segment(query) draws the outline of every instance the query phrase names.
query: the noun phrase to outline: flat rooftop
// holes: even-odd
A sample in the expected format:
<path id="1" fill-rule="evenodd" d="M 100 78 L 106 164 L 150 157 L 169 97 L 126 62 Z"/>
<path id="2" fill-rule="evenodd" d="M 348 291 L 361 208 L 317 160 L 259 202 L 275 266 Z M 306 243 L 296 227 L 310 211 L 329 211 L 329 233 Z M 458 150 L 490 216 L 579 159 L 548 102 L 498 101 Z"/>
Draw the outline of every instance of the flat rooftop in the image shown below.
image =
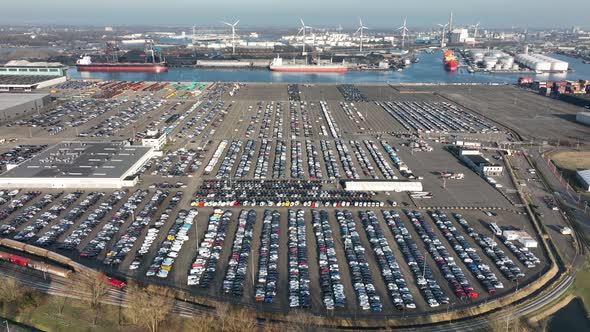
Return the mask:
<path id="1" fill-rule="evenodd" d="M 49 94 L 33 93 L 24 93 L 20 94 L 16 93 L 0 93 L 0 110 L 2 110 L 40 99 L 45 97 Z"/>
<path id="2" fill-rule="evenodd" d="M 5 85 L 15 86 L 13 85 L 22 86 L 30 86 L 37 85 L 40 83 L 50 80 L 62 77 L 63 76 L 29 75 L 0 75 L 0 86 Z"/>
<path id="3" fill-rule="evenodd" d="M 47 149 L 41 153 L 16 167 L 0 175 L 0 178 L 96 178 L 120 178 L 135 164 L 152 149 L 148 147 L 136 146 L 130 146 L 123 142 L 63 142 Z"/>
<path id="4" fill-rule="evenodd" d="M 477 165 L 480 164 L 491 164 L 490 162 L 480 155 L 463 155 L 468 159 L 470 159 L 473 163 Z"/>

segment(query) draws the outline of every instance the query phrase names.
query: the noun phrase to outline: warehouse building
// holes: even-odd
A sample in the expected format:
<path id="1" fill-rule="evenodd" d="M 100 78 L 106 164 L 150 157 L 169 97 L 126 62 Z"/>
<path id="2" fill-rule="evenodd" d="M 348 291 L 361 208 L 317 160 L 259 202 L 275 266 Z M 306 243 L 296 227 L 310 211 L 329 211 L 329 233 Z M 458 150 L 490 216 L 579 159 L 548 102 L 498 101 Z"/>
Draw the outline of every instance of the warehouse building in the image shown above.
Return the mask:
<path id="1" fill-rule="evenodd" d="M 47 94 L 41 94 L 37 93 L 31 94 L 20 94 L 8 93 L 6 94 L 0 94 L 0 123 L 11 121 L 17 118 L 32 114 L 39 113 L 43 107 L 51 102 L 51 97 Z"/>
<path id="2" fill-rule="evenodd" d="M 167 135 L 166 131 L 160 130 L 148 130 L 146 134 L 147 135 L 142 138 L 142 146 L 152 147 L 156 150 L 159 151 L 166 144 L 167 140 Z"/>
<path id="3" fill-rule="evenodd" d="M 423 187 L 421 182 L 417 181 L 391 180 L 372 180 L 369 179 L 365 180 L 344 180 L 344 187 L 346 191 L 363 191 L 386 192 L 418 192 L 423 191 Z"/>
<path id="4" fill-rule="evenodd" d="M 66 72 L 68 67 L 60 63 L 35 62 L 31 62 L 24 60 L 11 61 L 0 67 L 0 92 L 27 92 L 52 86 L 67 81 Z"/>
<path id="5" fill-rule="evenodd" d="M 153 147 L 130 146 L 128 142 L 95 142 L 77 141 L 75 142 L 64 142 L 51 147 L 34 157 L 5 172 L 0 175 L 0 188 L 10 189 L 15 188 L 78 188 L 82 189 L 101 188 L 111 188 L 116 189 L 124 187 L 130 187 L 136 185 L 138 180 L 136 174 L 147 161 L 154 156 Z"/>
<path id="6" fill-rule="evenodd" d="M 576 173 L 576 177 L 580 185 L 583 189 L 584 190 L 590 192 L 590 169 L 586 169 L 588 170 L 578 170 Z"/>
<path id="7" fill-rule="evenodd" d="M 512 241 L 517 241 L 523 246 L 527 248 L 535 248 L 538 246 L 538 242 L 533 238 L 526 232 L 521 230 L 505 230 L 502 232 L 502 236 L 507 239 L 505 240 Z"/>
<path id="8" fill-rule="evenodd" d="M 479 154 L 465 154 L 461 153 L 460 158 L 471 168 L 477 172 L 486 176 L 498 176 L 502 175 L 503 171 L 503 166 L 491 163 L 486 159 L 478 153 Z"/>

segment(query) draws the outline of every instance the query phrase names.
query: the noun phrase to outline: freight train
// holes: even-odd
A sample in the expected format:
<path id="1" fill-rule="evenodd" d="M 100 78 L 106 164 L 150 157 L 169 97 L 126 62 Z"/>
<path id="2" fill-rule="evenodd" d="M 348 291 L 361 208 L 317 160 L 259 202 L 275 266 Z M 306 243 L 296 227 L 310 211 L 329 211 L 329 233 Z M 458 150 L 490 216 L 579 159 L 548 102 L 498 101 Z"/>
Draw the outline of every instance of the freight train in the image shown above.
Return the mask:
<path id="1" fill-rule="evenodd" d="M 45 258 L 71 268 L 71 269 L 55 266 L 39 261 L 0 251 L 0 261 L 5 261 L 19 266 L 26 267 L 65 278 L 69 278 L 72 272 L 76 272 L 97 273 L 97 272 L 76 262 L 71 259 L 48 250 L 9 239 L 0 239 L 0 246 L 27 253 L 33 255 Z M 124 282 L 111 277 L 104 276 L 105 280 L 111 286 L 121 289 L 127 285 Z"/>
<path id="2" fill-rule="evenodd" d="M 5 261 L 18 266 L 30 268 L 39 271 L 64 278 L 69 278 L 72 272 L 70 269 L 60 267 L 52 265 L 39 261 L 8 253 L 0 251 L 0 261 Z"/>

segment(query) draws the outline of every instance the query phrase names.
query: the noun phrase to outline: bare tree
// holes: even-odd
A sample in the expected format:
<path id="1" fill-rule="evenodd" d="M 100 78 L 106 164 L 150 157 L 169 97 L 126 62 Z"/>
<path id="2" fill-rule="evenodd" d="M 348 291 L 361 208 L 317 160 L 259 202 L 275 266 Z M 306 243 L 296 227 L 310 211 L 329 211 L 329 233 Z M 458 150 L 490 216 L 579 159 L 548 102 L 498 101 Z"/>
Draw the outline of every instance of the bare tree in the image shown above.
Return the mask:
<path id="1" fill-rule="evenodd" d="M 87 302 L 94 313 L 93 321 L 93 325 L 96 325 L 102 308 L 102 303 L 108 294 L 109 286 L 106 281 L 106 277 L 102 274 L 98 274 L 78 273 L 73 279 L 73 287 L 83 294 L 81 299 Z"/>
<path id="2" fill-rule="evenodd" d="M 213 315 L 205 314 L 200 314 L 198 315 L 193 315 L 188 322 L 188 330 L 194 332 L 204 332 L 215 331 L 218 327 L 217 319 Z"/>
<path id="3" fill-rule="evenodd" d="M 132 286 L 127 289 L 127 306 L 124 310 L 125 316 L 129 319 L 132 324 L 144 326 L 151 332 L 157 332 L 159 325 L 169 314 L 172 308 L 174 300 L 168 289 L 154 286 L 149 286 L 145 289 L 136 286 Z"/>
<path id="4" fill-rule="evenodd" d="M 2 277 L 0 280 L 0 302 L 7 304 L 8 303 L 13 303 L 20 299 L 25 293 L 22 286 L 16 279 L 8 277 Z"/>

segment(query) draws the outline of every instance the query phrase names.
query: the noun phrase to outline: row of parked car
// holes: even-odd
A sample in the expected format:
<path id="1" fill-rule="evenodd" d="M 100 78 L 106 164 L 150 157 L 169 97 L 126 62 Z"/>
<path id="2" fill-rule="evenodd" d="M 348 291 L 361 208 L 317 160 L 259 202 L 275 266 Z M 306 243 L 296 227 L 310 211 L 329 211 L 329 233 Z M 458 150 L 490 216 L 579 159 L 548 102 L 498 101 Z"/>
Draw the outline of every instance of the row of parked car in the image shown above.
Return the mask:
<path id="1" fill-rule="evenodd" d="M 344 292 L 344 287 L 341 281 L 341 277 L 334 242 L 333 234 L 328 221 L 328 212 L 324 210 L 312 210 L 312 222 L 313 228 L 316 238 L 318 259 L 318 263 L 320 279 L 320 286 L 322 293 L 322 299 L 325 306 L 328 310 L 332 310 L 336 308 L 344 308 L 346 299 Z"/>
<path id="2" fill-rule="evenodd" d="M 371 210 L 359 211 L 359 217 L 362 223 L 376 258 L 384 281 L 393 303 L 398 310 L 402 310 L 406 308 L 415 308 L 416 306 L 412 295 L 408 287 L 404 276 L 395 257 L 386 239 L 375 212 Z"/>
<path id="3" fill-rule="evenodd" d="M 432 226 L 428 223 L 420 212 L 416 211 L 405 210 L 406 214 L 413 224 L 416 231 L 423 242 L 427 251 L 429 252 L 434 260 L 437 264 L 441 273 L 447 281 L 457 297 L 462 298 L 476 299 L 479 295 L 471 285 L 461 268 L 457 264 L 446 248 L 438 238 Z"/>
<path id="4" fill-rule="evenodd" d="M 298 84 L 288 84 L 287 87 L 288 97 L 290 101 L 300 101 L 301 99 L 300 93 L 299 86 Z"/>
<path id="5" fill-rule="evenodd" d="M 192 209 L 188 211 L 184 210 L 179 211 L 174 223 L 169 230 L 167 236 L 161 244 L 153 261 L 146 273 L 147 278 L 148 277 L 156 276 L 163 279 L 167 278 L 177 257 L 184 243 L 189 240 L 188 232 L 189 232 L 193 224 L 198 213 L 196 210 Z"/>
<path id="6" fill-rule="evenodd" d="M 260 122 L 260 129 L 259 133 L 258 138 L 263 139 L 268 139 L 270 138 L 270 134 L 271 120 L 273 115 L 274 103 L 272 100 L 271 102 L 266 104 L 264 107 L 264 111 L 262 115 L 262 118 Z M 259 101 L 259 108 L 262 104 L 261 101 L 260 103 Z"/>
<path id="7" fill-rule="evenodd" d="M 260 237 L 260 242 L 257 279 L 255 285 L 255 298 L 256 302 L 272 303 L 276 294 L 278 278 L 279 231 L 280 223 L 280 213 L 276 210 L 267 210 L 264 211 L 262 230 Z"/>
<path id="8" fill-rule="evenodd" d="M 291 139 L 297 139 L 301 137 L 301 126 L 299 120 L 299 108 L 297 107 L 297 103 L 291 102 L 289 103 L 290 123 L 291 135 Z"/>
<path id="9" fill-rule="evenodd" d="M 307 107 L 307 102 L 303 101 L 299 103 L 299 104 L 301 111 L 301 115 L 303 122 L 303 127 L 304 137 L 307 138 L 311 138 L 313 135 L 313 128 L 310 115 Z"/>
<path id="10" fill-rule="evenodd" d="M 65 238 L 63 242 L 58 245 L 59 249 L 67 249 L 71 250 L 77 247 L 92 231 L 104 218 L 108 212 L 112 210 L 125 196 L 127 192 L 123 190 L 121 191 L 115 191 L 95 209 L 74 229 L 70 235 Z"/>
<path id="11" fill-rule="evenodd" d="M 231 172 L 236 161 L 242 145 L 244 141 L 238 140 L 233 140 L 230 144 L 227 153 L 220 166 L 217 172 L 215 177 L 218 179 L 224 178 L 228 178 L 231 176 Z"/>
<path id="12" fill-rule="evenodd" d="M 247 177 L 250 171 L 252 163 L 252 159 L 255 153 L 256 141 L 251 139 L 247 141 L 239 163 L 236 170 L 235 175 L 236 178 L 240 178 Z"/>
<path id="13" fill-rule="evenodd" d="M 302 156 L 302 146 L 301 141 L 291 140 L 291 150 L 290 148 L 291 155 L 291 178 L 298 179 L 304 179 L 304 174 Z"/>
<path id="14" fill-rule="evenodd" d="M 224 293 L 239 297 L 243 296 L 244 290 L 244 286 L 250 253 L 253 233 L 253 227 L 256 220 L 256 212 L 253 210 L 242 210 L 238 218 L 238 226 L 235 234 L 228 266 L 222 288 Z"/>
<path id="15" fill-rule="evenodd" d="M 19 232 L 13 238 L 18 241 L 28 241 L 37 235 L 37 233 L 45 227 L 53 220 L 60 216 L 63 211 L 67 209 L 82 196 L 82 192 L 77 191 L 68 194 L 61 198 L 61 200 L 51 206 L 32 223 Z M 58 196 L 54 195 L 54 199 L 56 199 L 62 195 L 60 192 Z"/>
<path id="16" fill-rule="evenodd" d="M 202 163 L 200 156 L 195 150 L 191 149 L 179 148 L 181 149 L 169 151 L 164 158 L 154 163 L 154 170 L 152 171 L 152 175 L 158 175 L 168 177 L 182 177 L 189 176 L 198 170 Z"/>
<path id="17" fill-rule="evenodd" d="M 163 227 L 167 222 L 173 209 L 183 197 L 183 191 L 178 191 L 172 198 L 167 208 L 162 212 L 157 220 L 150 227 L 145 238 L 140 247 L 136 253 L 134 259 L 130 265 L 130 270 L 135 270 L 139 268 L 142 262 L 142 258 L 147 254 L 148 254 L 160 231 L 161 227 Z"/>
<path id="18" fill-rule="evenodd" d="M 135 243 L 140 236 L 144 228 L 150 224 L 155 217 L 158 210 L 164 201 L 169 195 L 168 191 L 157 189 L 151 198 L 135 216 L 134 220 L 129 224 L 127 228 L 113 246 L 107 253 L 103 262 L 105 265 L 120 264 L 127 254 L 132 250 Z"/>
<path id="19" fill-rule="evenodd" d="M 286 168 L 287 150 L 284 142 L 280 140 L 276 142 L 274 159 L 272 175 L 273 179 L 286 178 Z"/>
<path id="20" fill-rule="evenodd" d="M 284 137 L 284 129 L 283 125 L 284 123 L 283 116 L 284 118 L 282 104 L 281 102 L 276 102 L 275 107 L 274 117 L 273 134 L 273 138 L 278 140 L 282 140 Z"/>
<path id="21" fill-rule="evenodd" d="M 342 84 L 337 86 L 338 91 L 340 92 L 345 101 L 352 102 L 368 102 L 369 100 L 357 87 L 351 84 Z"/>
<path id="22" fill-rule="evenodd" d="M 489 295 L 494 295 L 497 288 L 503 288 L 503 286 L 489 266 L 484 263 L 477 252 L 457 229 L 449 219 L 444 212 L 438 211 L 430 211 L 430 215 L 433 220 L 457 255 L 464 263 L 467 268 L 480 283 Z"/>
<path id="23" fill-rule="evenodd" d="M 142 262 L 142 258 L 151 250 L 152 246 L 156 239 L 159 234 L 161 226 L 165 224 L 169 218 L 169 213 L 168 208 L 167 211 L 163 212 L 158 219 L 148 230 L 146 236 L 143 241 L 136 253 L 134 259 L 129 266 L 129 270 L 136 270 L 140 267 Z"/>
<path id="24" fill-rule="evenodd" d="M 259 149 L 257 160 L 255 168 L 254 177 L 256 179 L 265 179 L 268 177 L 270 154 L 271 154 L 272 142 L 267 139 L 261 139 L 261 145 Z"/>
<path id="25" fill-rule="evenodd" d="M 8 218 L 8 217 L 41 194 L 41 192 L 37 191 L 32 191 L 22 194 L 14 199 L 10 200 L 10 202 L 0 210 L 0 220 L 4 220 Z M 17 195 L 12 195 L 15 196 Z"/>
<path id="26" fill-rule="evenodd" d="M 354 103 L 340 102 L 339 104 L 345 113 L 351 121 L 355 122 L 355 123 L 360 130 L 364 130 L 364 128 L 360 125 L 360 121 L 365 122 L 367 121 L 365 117 L 358 109 Z"/>
<path id="27" fill-rule="evenodd" d="M 525 277 L 525 274 L 521 272 L 520 268 L 510 259 L 492 238 L 477 232 L 476 230 L 471 227 L 465 218 L 461 214 L 453 213 L 454 217 L 457 221 L 482 249 L 491 260 L 498 268 L 507 280 L 511 281 L 515 281 L 519 278 Z M 503 288 L 503 286 L 499 281 L 495 288 Z"/>
<path id="28" fill-rule="evenodd" d="M 32 219 L 55 199 L 62 195 L 61 191 L 60 193 L 54 194 L 46 194 L 32 205 L 25 208 L 23 210 L 20 214 L 13 218 L 7 223 L 0 226 L 0 234 L 5 235 L 9 235 L 13 233 L 19 226 L 27 222 Z M 20 197 L 23 198 L 11 202 L 11 204 L 3 209 L 4 210 L 8 211 L 12 209 L 12 206 L 18 207 L 21 203 L 22 205 L 26 204 L 26 197 Z"/>
<path id="29" fill-rule="evenodd" d="M 187 280 L 188 286 L 198 285 L 204 288 L 209 288 L 211 282 L 215 274 L 216 268 L 225 239 L 227 227 L 233 214 L 230 210 L 224 211 L 220 209 L 215 209 L 209 220 L 207 230 L 205 234 L 204 239 L 200 244 L 197 251 L 197 255 L 191 266 Z"/>
<path id="30" fill-rule="evenodd" d="M 385 178 L 389 180 L 398 179 L 394 172 L 393 169 L 383 156 L 378 147 L 373 141 L 368 140 L 364 140 L 364 143 L 368 150 L 370 154 L 376 163 L 379 169 Z"/>
<path id="31" fill-rule="evenodd" d="M 109 100 L 85 99 L 73 99 L 57 105 L 45 112 L 34 115 L 14 122 L 14 125 L 32 127 L 43 127 L 50 135 L 54 135 L 68 128 L 75 127 L 79 127 L 94 119 L 99 117 L 120 107 L 124 102 L 120 100 L 113 99 Z"/>
<path id="32" fill-rule="evenodd" d="M 369 158 L 359 142 L 355 140 L 351 140 L 350 143 L 354 150 L 355 155 L 358 161 L 362 171 L 365 176 L 369 176 L 373 179 L 378 179 L 379 177 Z"/>
<path id="33" fill-rule="evenodd" d="M 504 243 L 513 253 L 517 258 L 522 263 L 528 268 L 533 268 L 540 264 L 540 259 L 533 253 L 524 247 L 519 247 L 515 245 L 515 244 L 508 240 L 504 239 Z"/>
<path id="34" fill-rule="evenodd" d="M 129 196 L 127 200 L 113 216 L 109 221 L 105 223 L 101 229 L 91 241 L 84 247 L 80 253 L 80 257 L 96 257 L 101 252 L 117 233 L 122 225 L 125 223 L 128 218 L 132 216 L 148 194 L 148 190 L 137 190 Z"/>
<path id="35" fill-rule="evenodd" d="M 326 140 L 320 140 L 320 148 L 323 154 L 324 158 L 324 164 L 327 170 L 327 178 L 333 179 L 340 178 L 340 168 L 336 158 L 334 151 L 330 142 Z"/>
<path id="36" fill-rule="evenodd" d="M 201 190 L 249 190 L 265 191 L 274 190 L 306 190 L 321 191 L 325 182 L 318 180 L 239 180 L 241 179 L 235 180 L 224 179 L 220 180 L 212 179 L 210 180 L 203 180 L 203 181 L 200 187 Z"/>
<path id="37" fill-rule="evenodd" d="M 342 240 L 350 271 L 352 283 L 358 299 L 360 307 L 364 310 L 371 310 L 375 312 L 382 312 L 382 304 L 379 295 L 377 295 L 372 275 L 369 268 L 369 264 L 365 256 L 365 247 L 361 244 L 360 236 L 356 228 L 356 224 L 353 218 L 352 212 L 348 210 L 336 210 L 335 212 L 340 228 L 340 232 L 342 236 Z"/>
<path id="38" fill-rule="evenodd" d="M 78 135 L 82 137 L 114 137 L 118 131 L 132 127 L 137 120 L 148 117 L 150 113 L 158 109 L 163 105 L 161 101 L 155 100 L 149 96 L 144 96 L 138 99 L 131 100 L 127 107 L 120 107 L 116 113 L 106 118 L 98 124 L 93 126 Z"/>
<path id="39" fill-rule="evenodd" d="M 229 110 L 225 106 L 223 101 L 215 101 L 209 98 L 202 107 L 186 122 L 177 134 L 177 137 L 181 138 L 192 139 L 202 134 L 209 124 L 212 124 L 214 119 L 218 114 L 221 117 L 225 116 Z"/>
<path id="40" fill-rule="evenodd" d="M 448 103 L 413 102 L 399 102 L 392 102 L 376 103 L 382 107 L 408 130 L 435 132 L 468 132 L 475 133 L 480 132 L 484 133 L 489 132 L 497 132 L 498 128 L 482 118 Z"/>
<path id="41" fill-rule="evenodd" d="M 317 148 L 310 139 L 305 141 L 306 146 L 306 150 L 308 163 L 308 170 L 311 179 L 322 179 L 323 177 L 322 169 L 320 160 L 318 154 Z"/>
<path id="42" fill-rule="evenodd" d="M 360 175 L 358 173 L 350 155 L 348 148 L 343 140 L 336 140 L 336 148 L 342 165 L 347 178 L 350 179 L 360 179 Z"/>
<path id="43" fill-rule="evenodd" d="M 340 130 L 337 123 L 334 119 L 333 115 L 326 102 L 322 101 L 320 101 L 320 107 L 324 116 L 324 118 L 327 122 L 330 133 L 334 139 L 339 139 L 340 137 Z M 326 136 L 325 129 L 323 131 Z"/>
<path id="44" fill-rule="evenodd" d="M 54 244 L 60 236 L 66 233 L 82 216 L 87 211 L 93 206 L 104 196 L 104 192 L 90 192 L 84 199 L 73 208 L 69 210 L 67 214 L 56 224 L 52 226 L 36 240 L 36 245 L 41 246 L 48 246 Z"/>
<path id="45" fill-rule="evenodd" d="M 4 166 L 8 164 L 19 164 L 31 158 L 47 148 L 49 145 L 18 145 L 0 154 L 0 165 Z"/>
<path id="46" fill-rule="evenodd" d="M 290 308 L 307 308 L 311 307 L 310 292 L 310 281 L 307 254 L 306 229 L 305 225 L 304 210 L 290 210 L 288 212 L 288 246 L 289 250 L 288 254 L 289 270 L 289 304 Z"/>
<path id="47" fill-rule="evenodd" d="M 451 302 L 448 296 L 444 293 L 436 279 L 433 271 L 426 261 L 424 256 L 400 217 L 398 211 L 393 210 L 389 211 L 385 210 L 382 213 L 387 224 L 395 239 L 406 262 L 413 274 L 418 288 L 421 292 L 425 300 L 430 307 L 437 307 L 441 304 L 447 304 Z M 406 300 L 402 297 L 404 304 L 407 308 L 415 308 L 415 303 L 413 306 L 406 295 Z"/>

